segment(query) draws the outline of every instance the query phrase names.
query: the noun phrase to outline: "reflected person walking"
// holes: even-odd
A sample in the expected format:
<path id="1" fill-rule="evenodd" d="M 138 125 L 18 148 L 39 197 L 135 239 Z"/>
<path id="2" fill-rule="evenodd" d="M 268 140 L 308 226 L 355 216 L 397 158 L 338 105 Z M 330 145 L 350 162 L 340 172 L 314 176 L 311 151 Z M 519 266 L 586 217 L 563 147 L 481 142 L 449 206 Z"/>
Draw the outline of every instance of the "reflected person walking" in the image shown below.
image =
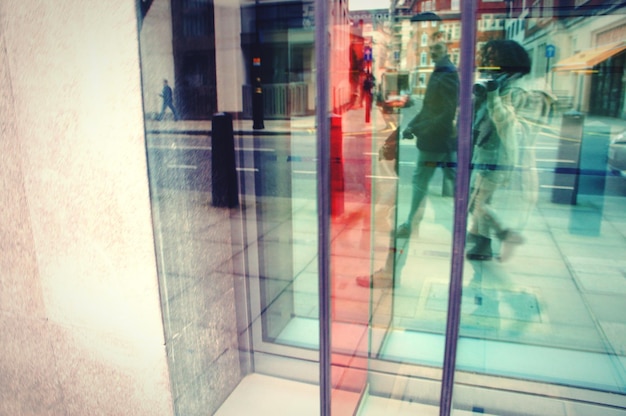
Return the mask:
<path id="1" fill-rule="evenodd" d="M 417 137 L 418 158 L 412 181 L 412 197 L 410 209 L 406 221 L 397 228 L 396 238 L 408 238 L 413 228 L 414 219 L 427 194 L 429 184 L 437 167 L 442 166 L 444 173 L 444 179 L 450 183 L 454 183 L 456 176 L 456 143 L 457 135 L 454 121 L 458 102 L 459 79 L 456 67 L 450 60 L 444 39 L 443 32 L 435 32 L 431 37 L 431 41 L 429 45 L 431 60 L 435 63 L 435 68 L 428 82 L 421 111 L 410 121 L 402 136 L 406 138 Z"/>
<path id="2" fill-rule="evenodd" d="M 173 92 L 171 88 L 168 84 L 167 79 L 163 79 L 163 87 L 162 91 L 160 95 L 163 99 L 162 110 L 156 120 L 162 120 L 165 114 L 167 108 L 170 108 L 174 116 L 174 120 L 177 121 L 179 118 L 178 114 L 174 106 L 173 101 Z"/>
<path id="3" fill-rule="evenodd" d="M 513 103 L 517 80 L 531 71 L 531 63 L 529 55 L 521 45 L 511 40 L 491 40 L 483 46 L 479 59 L 482 82 L 477 83 L 474 88 L 475 100 L 474 104 L 473 149 L 472 163 L 473 169 L 471 184 L 472 190 L 470 200 L 471 225 L 467 237 L 469 248 L 466 253 L 466 259 L 476 261 L 487 261 L 493 259 L 492 236 L 496 237 L 501 243 L 500 261 L 508 260 L 515 246 L 525 242 L 520 234 L 504 224 L 497 214 L 493 204 L 494 194 L 509 183 L 516 168 L 521 139 L 524 133 Z"/>

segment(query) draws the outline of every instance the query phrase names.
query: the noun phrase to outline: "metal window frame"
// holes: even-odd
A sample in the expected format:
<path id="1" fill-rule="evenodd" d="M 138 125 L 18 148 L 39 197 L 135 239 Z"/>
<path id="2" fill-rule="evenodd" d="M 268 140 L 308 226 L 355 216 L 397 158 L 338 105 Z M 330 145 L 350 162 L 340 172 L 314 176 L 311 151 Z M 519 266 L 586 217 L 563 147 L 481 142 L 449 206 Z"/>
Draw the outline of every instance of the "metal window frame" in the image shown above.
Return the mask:
<path id="1" fill-rule="evenodd" d="M 452 409 L 452 401 L 454 386 L 454 377 L 456 369 L 456 360 L 460 323 L 464 254 L 467 225 L 467 209 L 469 201 L 469 187 L 471 148 L 472 112 L 472 93 L 473 73 L 476 44 L 476 1 L 463 1 L 461 8 L 461 37 L 462 41 L 460 55 L 460 82 L 458 132 L 459 138 L 457 148 L 457 168 L 452 257 L 448 304 L 446 333 L 440 402 L 440 416 L 450 416 Z"/>
<path id="2" fill-rule="evenodd" d="M 330 248 L 330 190 L 330 151 L 329 84 L 328 79 L 330 71 L 329 59 L 330 55 L 330 50 L 328 30 L 329 26 L 329 11 L 328 4 L 330 0 L 315 0 L 315 48 L 317 91 L 316 119 L 317 129 L 317 176 L 318 226 L 319 233 L 318 246 L 318 266 L 319 278 L 318 282 L 319 308 L 319 324 L 320 400 L 320 416 L 330 416 L 331 412 L 331 325 Z"/>
<path id="3" fill-rule="evenodd" d="M 320 348 L 319 352 L 320 364 L 320 415 L 331 416 L 331 355 L 330 250 L 330 168 L 329 78 L 330 39 L 329 34 L 329 0 L 315 0 L 315 52 L 317 71 L 317 104 L 316 108 L 317 140 L 317 184 L 319 241 L 318 243 L 320 324 L 319 328 Z M 440 401 L 440 416 L 449 416 L 452 410 L 452 400 L 460 319 L 465 237 L 467 222 L 467 210 L 469 195 L 470 140 L 459 140 L 457 157 L 458 161 L 456 184 L 454 233 L 445 346 Z M 459 137 L 471 138 L 472 110 L 471 91 L 475 51 L 476 16 L 476 1 L 464 1 L 461 8 L 461 31 L 464 42 L 460 52 L 460 61 L 472 64 L 460 66 L 460 108 L 458 128 Z"/>

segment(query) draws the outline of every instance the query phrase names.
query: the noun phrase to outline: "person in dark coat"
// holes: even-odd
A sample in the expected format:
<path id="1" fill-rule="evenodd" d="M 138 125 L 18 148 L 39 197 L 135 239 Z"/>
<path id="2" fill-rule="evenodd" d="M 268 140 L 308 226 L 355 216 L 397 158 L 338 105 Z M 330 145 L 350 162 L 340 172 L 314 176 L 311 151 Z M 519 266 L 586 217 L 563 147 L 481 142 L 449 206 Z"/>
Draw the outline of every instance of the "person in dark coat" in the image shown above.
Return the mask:
<path id="1" fill-rule="evenodd" d="M 177 121 L 179 117 L 173 103 L 173 93 L 171 88 L 168 84 L 168 82 L 165 78 L 163 81 L 163 87 L 162 91 L 160 95 L 163 100 L 162 109 L 157 119 L 162 120 L 165 114 L 166 108 L 170 108 L 174 116 L 175 121 Z"/>
<path id="2" fill-rule="evenodd" d="M 412 230 L 412 223 L 427 193 L 429 183 L 437 167 L 442 166 L 445 178 L 454 182 L 456 175 L 456 146 L 457 136 L 455 124 L 456 110 L 458 105 L 459 79 L 456 67 L 450 61 L 442 32 L 436 32 L 431 37 L 430 54 L 435 66 L 427 85 L 422 109 L 408 124 L 402 134 L 403 138 L 417 137 L 416 145 L 418 149 L 417 164 L 413 176 L 412 198 L 411 205 L 407 219 L 391 236 L 390 246 L 384 267 L 369 276 L 360 276 L 356 278 L 357 285 L 364 287 L 390 287 L 393 283 L 393 274 L 396 252 L 396 238 L 408 238 Z M 388 138 L 388 147 L 394 154 L 397 150 L 397 131 Z M 397 159 L 397 155 L 381 155 L 381 159 Z M 385 147 L 380 151 L 385 153 Z"/>
<path id="3" fill-rule="evenodd" d="M 396 232 L 396 237 L 405 238 L 410 237 L 414 218 L 423 202 L 428 190 L 429 183 L 437 167 L 442 167 L 444 172 L 444 180 L 454 183 L 456 175 L 456 144 L 457 136 L 455 124 L 456 109 L 458 104 L 459 80 L 457 69 L 449 58 L 446 45 L 441 32 L 437 32 L 431 36 L 431 42 L 429 46 L 431 59 L 435 64 L 435 68 L 428 82 L 421 111 L 409 122 L 407 127 L 402 134 L 403 138 L 417 137 L 416 143 L 418 150 L 417 165 L 413 175 L 413 187 L 411 204 L 407 220 L 399 226 Z"/>

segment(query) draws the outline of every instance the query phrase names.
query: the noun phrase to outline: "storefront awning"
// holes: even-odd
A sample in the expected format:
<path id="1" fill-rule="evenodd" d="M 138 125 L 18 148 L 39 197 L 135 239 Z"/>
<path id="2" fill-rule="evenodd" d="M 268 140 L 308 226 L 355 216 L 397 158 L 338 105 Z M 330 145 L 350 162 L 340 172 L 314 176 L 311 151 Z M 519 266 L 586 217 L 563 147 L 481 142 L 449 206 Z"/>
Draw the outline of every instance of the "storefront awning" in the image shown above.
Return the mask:
<path id="1" fill-rule="evenodd" d="M 561 60 L 552 67 L 553 71 L 581 71 L 590 70 L 595 66 L 626 49 L 626 40 L 604 45 L 594 48 L 585 50 L 577 53 L 567 58 Z"/>

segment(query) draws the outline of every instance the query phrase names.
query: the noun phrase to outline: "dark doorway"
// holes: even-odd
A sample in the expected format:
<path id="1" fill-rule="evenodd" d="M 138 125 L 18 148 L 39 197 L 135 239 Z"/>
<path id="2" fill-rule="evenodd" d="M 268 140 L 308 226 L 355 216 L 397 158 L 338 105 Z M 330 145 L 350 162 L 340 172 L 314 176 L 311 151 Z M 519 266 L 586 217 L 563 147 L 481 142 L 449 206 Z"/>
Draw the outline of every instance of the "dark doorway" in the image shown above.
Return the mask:
<path id="1" fill-rule="evenodd" d="M 590 114 L 611 117 L 621 117 L 624 101 L 624 72 L 626 61 L 626 53 L 622 53 L 608 59 L 595 67 L 597 71 L 593 73 L 592 78 L 590 101 Z"/>
<path id="2" fill-rule="evenodd" d="M 172 0 L 173 44 L 176 81 L 175 85 L 176 97 L 182 118 L 192 120 L 201 119 L 210 119 L 217 110 L 216 77 L 215 68 L 215 40 L 214 9 L 213 0 Z"/>

